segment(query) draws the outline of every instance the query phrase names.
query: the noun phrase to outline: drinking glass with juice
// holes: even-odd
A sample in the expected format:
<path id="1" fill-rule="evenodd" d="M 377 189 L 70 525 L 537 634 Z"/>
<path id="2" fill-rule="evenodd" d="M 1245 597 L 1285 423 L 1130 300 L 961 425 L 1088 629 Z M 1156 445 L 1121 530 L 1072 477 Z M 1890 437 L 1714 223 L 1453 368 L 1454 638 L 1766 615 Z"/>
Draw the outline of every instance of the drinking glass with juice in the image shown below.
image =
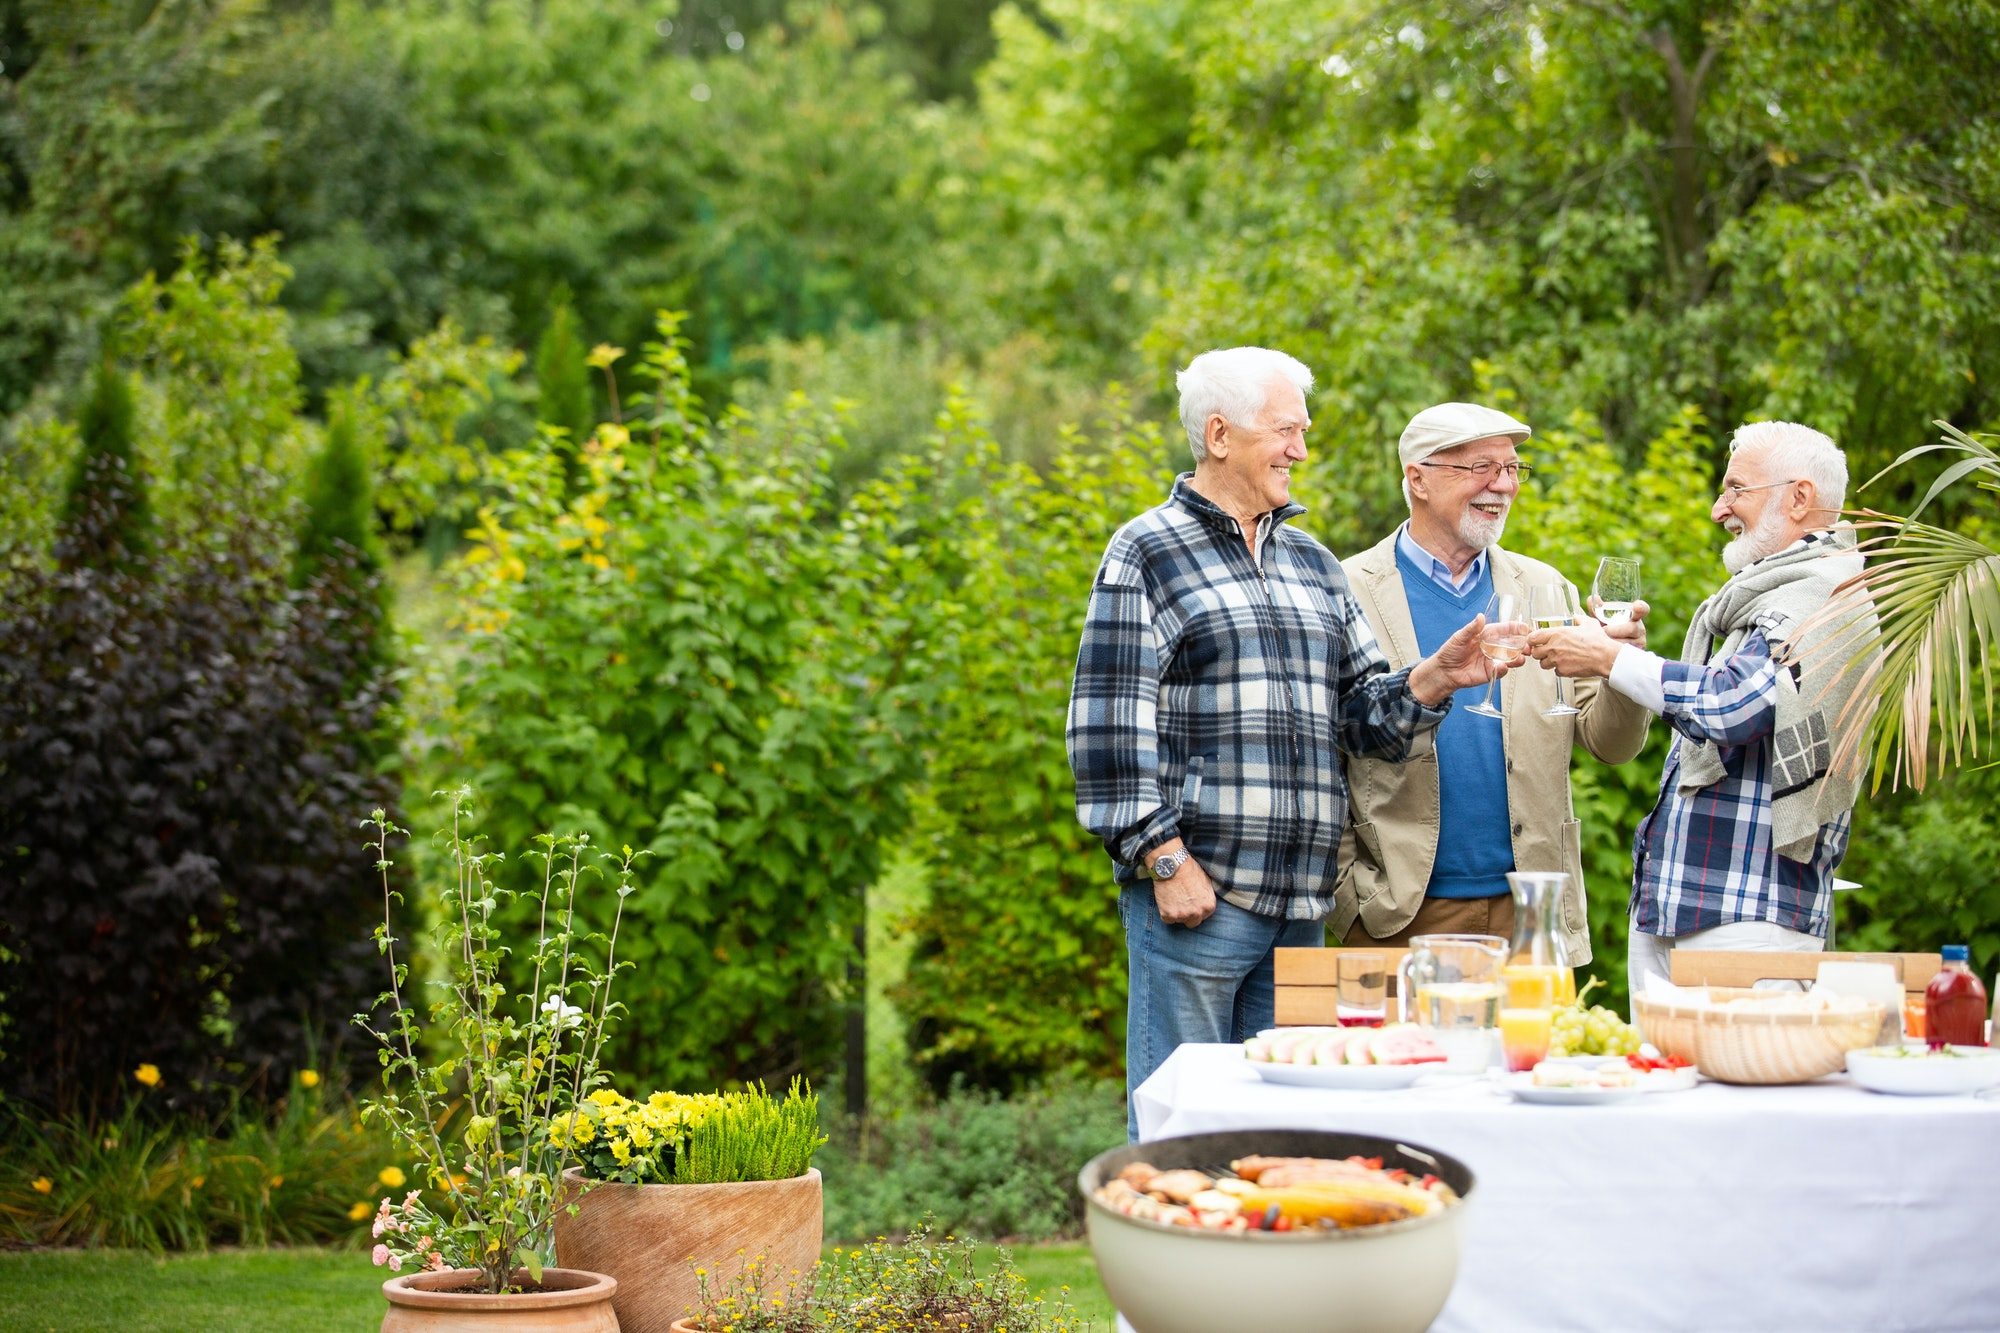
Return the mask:
<path id="1" fill-rule="evenodd" d="M 1497 1016 L 1505 1064 L 1509 1072 L 1529 1071 L 1546 1058 L 1550 1046 L 1556 981 L 1554 969 L 1539 967 L 1507 968 L 1509 974 L 1505 979 L 1505 1003 Z"/>

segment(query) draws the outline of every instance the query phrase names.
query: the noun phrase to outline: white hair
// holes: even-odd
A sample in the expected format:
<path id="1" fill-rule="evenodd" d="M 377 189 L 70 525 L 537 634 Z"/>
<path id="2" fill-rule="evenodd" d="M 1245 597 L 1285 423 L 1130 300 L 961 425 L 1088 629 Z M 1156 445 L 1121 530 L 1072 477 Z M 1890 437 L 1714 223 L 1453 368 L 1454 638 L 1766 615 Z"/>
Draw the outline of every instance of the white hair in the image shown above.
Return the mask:
<path id="1" fill-rule="evenodd" d="M 1301 362 L 1285 353 L 1260 347 L 1237 347 L 1208 351 L 1194 358 L 1176 377 L 1179 394 L 1179 416 L 1197 464 L 1204 459 L 1206 422 L 1216 413 L 1235 426 L 1249 426 L 1268 398 L 1271 379 L 1281 377 L 1307 396 L 1313 388 L 1313 373 Z"/>
<path id="2" fill-rule="evenodd" d="M 1804 425 L 1786 421 L 1763 421 L 1743 425 L 1734 432 L 1728 445 L 1732 456 L 1754 449 L 1762 450 L 1773 480 L 1809 480 L 1814 484 L 1816 507 L 1837 511 L 1843 506 L 1848 482 L 1848 470 L 1843 451 L 1825 434 Z"/>

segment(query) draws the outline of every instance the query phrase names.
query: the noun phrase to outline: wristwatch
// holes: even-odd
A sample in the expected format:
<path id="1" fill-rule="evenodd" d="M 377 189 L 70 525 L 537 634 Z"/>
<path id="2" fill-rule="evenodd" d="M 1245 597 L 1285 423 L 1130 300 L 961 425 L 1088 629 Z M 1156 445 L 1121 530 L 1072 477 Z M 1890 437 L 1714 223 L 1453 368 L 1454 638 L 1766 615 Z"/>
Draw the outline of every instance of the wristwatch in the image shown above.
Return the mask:
<path id="1" fill-rule="evenodd" d="M 1151 868 L 1150 873 L 1155 880 L 1165 880 L 1173 877 L 1190 856 L 1190 851 L 1184 847 L 1179 850 L 1163 854 L 1156 859 Z"/>

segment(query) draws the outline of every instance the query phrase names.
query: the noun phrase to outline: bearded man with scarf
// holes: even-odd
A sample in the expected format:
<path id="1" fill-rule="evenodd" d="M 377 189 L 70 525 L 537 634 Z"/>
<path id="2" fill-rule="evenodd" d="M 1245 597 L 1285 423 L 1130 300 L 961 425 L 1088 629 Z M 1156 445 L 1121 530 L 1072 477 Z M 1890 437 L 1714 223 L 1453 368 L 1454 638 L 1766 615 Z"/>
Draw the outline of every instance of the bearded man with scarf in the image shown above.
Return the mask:
<path id="1" fill-rule="evenodd" d="M 1859 791 L 1859 765 L 1833 767 L 1839 737 L 1867 720 L 1848 710 L 1878 631 L 1872 613 L 1832 624 L 1807 622 L 1862 565 L 1851 530 L 1835 525 L 1848 482 L 1844 454 L 1826 435 L 1794 422 L 1745 424 L 1732 436 L 1730 462 L 1710 516 L 1732 535 L 1722 554 L 1730 579 L 1695 611 L 1678 662 L 1611 639 L 1592 622 L 1532 634 L 1529 653 L 1565 677 L 1604 677 L 1612 688 L 1663 717 L 1676 734 L 1664 767 L 1658 801 L 1636 831 L 1628 942 L 1630 990 L 1642 993 L 1650 976 L 1667 977 L 1672 948 L 1817 951 L 1826 947 L 1834 876 L 1847 848 L 1852 809 Z"/>

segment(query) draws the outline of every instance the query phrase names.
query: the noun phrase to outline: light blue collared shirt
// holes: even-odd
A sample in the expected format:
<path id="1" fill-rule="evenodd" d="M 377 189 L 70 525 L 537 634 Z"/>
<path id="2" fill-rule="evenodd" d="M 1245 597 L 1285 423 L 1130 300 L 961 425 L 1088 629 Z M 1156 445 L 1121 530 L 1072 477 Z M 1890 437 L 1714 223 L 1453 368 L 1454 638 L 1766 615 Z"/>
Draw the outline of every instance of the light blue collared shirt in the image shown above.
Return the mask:
<path id="1" fill-rule="evenodd" d="M 1433 581 L 1455 593 L 1461 592 L 1481 577 L 1488 557 L 1485 550 L 1480 551 L 1462 574 L 1455 578 L 1447 564 L 1417 543 L 1410 533 L 1407 520 L 1398 531 L 1397 542 L 1398 550 L 1418 569 L 1426 572 Z"/>

